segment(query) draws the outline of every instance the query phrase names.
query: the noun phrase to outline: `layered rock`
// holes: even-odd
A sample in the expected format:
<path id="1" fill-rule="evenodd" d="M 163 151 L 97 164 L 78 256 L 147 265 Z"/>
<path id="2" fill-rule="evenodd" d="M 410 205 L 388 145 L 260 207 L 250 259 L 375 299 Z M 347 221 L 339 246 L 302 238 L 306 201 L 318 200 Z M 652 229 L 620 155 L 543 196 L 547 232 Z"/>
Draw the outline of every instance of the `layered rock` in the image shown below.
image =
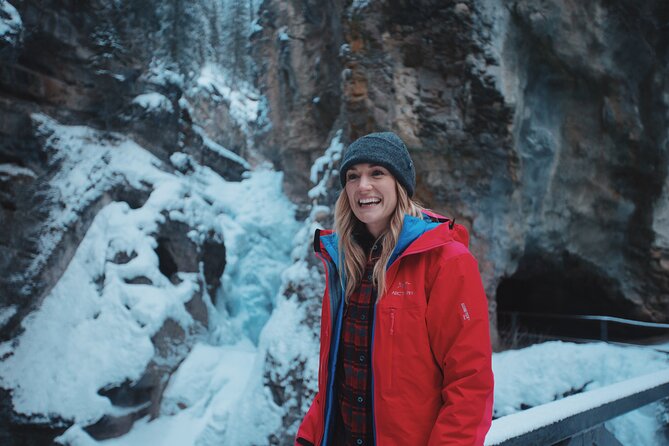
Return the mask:
<path id="1" fill-rule="evenodd" d="M 313 186 L 309 180 L 309 171 L 313 163 L 322 153 L 336 130 L 346 125 L 346 116 L 341 113 L 343 96 L 341 78 L 342 68 L 341 45 L 345 43 L 342 24 L 343 5 L 341 1 L 321 2 L 311 1 L 265 2 L 260 9 L 258 23 L 263 28 L 252 36 L 253 49 L 252 54 L 258 66 L 258 87 L 267 99 L 270 128 L 258 136 L 259 150 L 281 170 L 285 172 L 285 191 L 291 199 L 299 203 L 308 203 L 306 191 Z"/>
<path id="2" fill-rule="evenodd" d="M 525 311 L 538 311 L 608 314 L 646 320 L 668 321 L 667 270 L 660 265 L 667 252 L 662 247 L 663 231 L 656 222 L 661 219 L 663 203 L 662 192 L 667 180 L 668 155 L 667 148 L 667 47 L 669 39 L 661 29 L 669 15 L 669 9 L 663 2 L 647 2 L 641 5 L 623 1 L 589 3 L 546 1 L 539 4 L 532 2 L 514 2 L 508 9 L 508 21 L 501 58 L 505 97 L 515 108 L 513 135 L 519 165 L 515 173 L 521 181 L 517 193 L 523 218 L 516 233 L 523 237 L 513 278 L 525 288 L 521 296 L 497 296 L 510 308 L 525 307 Z"/>
<path id="3" fill-rule="evenodd" d="M 312 142 L 324 147 L 308 97 L 316 96 L 335 74 L 315 85 L 323 59 L 317 65 L 307 47 L 340 49 L 330 62 L 331 72 L 339 69 L 341 98 L 337 118 L 318 121 L 343 128 L 345 142 L 374 130 L 393 129 L 407 142 L 417 167 L 417 197 L 424 204 L 467 225 L 472 233 L 472 249 L 479 260 L 493 318 L 499 286 L 503 295 L 502 309 L 544 312 L 600 313 L 656 321 L 667 321 L 666 212 L 667 151 L 666 146 L 666 35 L 662 31 L 668 8 L 661 1 L 637 5 L 627 1 L 582 3 L 558 0 L 542 2 L 455 1 L 451 2 L 354 2 L 346 7 L 333 3 L 330 29 L 323 31 L 319 13 L 293 3 L 263 6 L 275 40 L 261 40 L 256 54 L 271 55 L 271 72 L 285 75 L 260 78 L 277 128 L 275 135 L 292 154 L 299 152 L 286 166 L 288 191 L 302 200 L 311 186 L 303 163 L 319 154 Z M 281 127 L 289 118 L 294 124 L 296 138 Z M 303 105 L 298 116 L 290 110 L 296 103 Z M 305 37 L 317 30 L 322 40 Z M 281 66 L 276 47 L 285 58 Z"/>

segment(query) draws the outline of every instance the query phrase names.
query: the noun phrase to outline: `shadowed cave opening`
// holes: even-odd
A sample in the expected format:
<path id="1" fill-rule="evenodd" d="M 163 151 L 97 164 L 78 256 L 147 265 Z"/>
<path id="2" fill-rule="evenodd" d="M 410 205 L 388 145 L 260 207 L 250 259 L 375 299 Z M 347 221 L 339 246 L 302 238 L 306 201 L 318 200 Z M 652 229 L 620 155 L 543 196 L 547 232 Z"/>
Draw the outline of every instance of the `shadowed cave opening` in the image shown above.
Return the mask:
<path id="1" fill-rule="evenodd" d="M 155 250 L 159 260 L 159 271 L 173 283 L 179 283 L 178 279 L 176 275 L 178 273 L 179 269 L 171 248 L 171 241 L 167 238 L 161 237 L 157 239 L 158 245 Z"/>
<path id="2" fill-rule="evenodd" d="M 502 280 L 498 286 L 496 295 L 497 305 L 497 324 L 504 345 L 514 348 L 550 339 L 578 340 L 583 339 L 597 339 L 622 342 L 642 339 L 656 335 L 652 329 L 630 326 L 616 322 L 582 318 L 581 316 L 609 316 L 627 319 L 637 319 L 638 310 L 633 303 L 625 299 L 616 280 L 585 260 L 571 254 L 553 255 L 543 254 L 527 255 L 522 259 L 517 270 L 513 275 Z"/>

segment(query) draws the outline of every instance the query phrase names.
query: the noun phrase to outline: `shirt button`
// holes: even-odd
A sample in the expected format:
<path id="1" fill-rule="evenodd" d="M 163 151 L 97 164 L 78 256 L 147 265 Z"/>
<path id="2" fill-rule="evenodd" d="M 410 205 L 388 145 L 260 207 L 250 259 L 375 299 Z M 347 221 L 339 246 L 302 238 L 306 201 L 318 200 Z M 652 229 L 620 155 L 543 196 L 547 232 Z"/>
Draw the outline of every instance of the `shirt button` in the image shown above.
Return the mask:
<path id="1" fill-rule="evenodd" d="M 358 445 L 362 445 L 363 444 L 363 440 L 360 438 L 359 437 L 356 441 L 357 446 Z"/>
<path id="2" fill-rule="evenodd" d="M 359 356 L 359 360 L 362 364 L 364 362 L 366 358 L 365 355 L 361 355 Z"/>
<path id="3" fill-rule="evenodd" d="M 366 320 L 366 316 L 365 314 L 361 314 L 360 319 L 362 320 Z"/>
<path id="4" fill-rule="evenodd" d="M 362 396 L 358 396 L 357 398 L 357 402 L 362 404 L 364 402 L 364 398 Z"/>
<path id="5" fill-rule="evenodd" d="M 371 281 L 372 279 L 372 275 L 371 274 L 367 276 L 367 280 Z"/>

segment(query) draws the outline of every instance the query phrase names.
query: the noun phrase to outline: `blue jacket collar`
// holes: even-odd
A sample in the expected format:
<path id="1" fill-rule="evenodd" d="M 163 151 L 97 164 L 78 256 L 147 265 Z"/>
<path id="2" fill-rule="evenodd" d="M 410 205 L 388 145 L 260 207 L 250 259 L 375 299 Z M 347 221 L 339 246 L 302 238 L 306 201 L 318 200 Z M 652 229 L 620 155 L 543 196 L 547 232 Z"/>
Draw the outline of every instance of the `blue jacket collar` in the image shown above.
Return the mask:
<path id="1" fill-rule="evenodd" d="M 406 248 L 426 232 L 437 227 L 441 223 L 437 222 L 433 222 L 429 216 L 425 215 L 421 218 L 405 215 L 401 232 L 396 246 L 389 260 L 388 267 L 406 250 Z M 338 270 L 340 270 L 339 260 L 338 243 L 339 239 L 337 233 L 333 233 L 319 237 L 328 254 L 334 262 Z"/>

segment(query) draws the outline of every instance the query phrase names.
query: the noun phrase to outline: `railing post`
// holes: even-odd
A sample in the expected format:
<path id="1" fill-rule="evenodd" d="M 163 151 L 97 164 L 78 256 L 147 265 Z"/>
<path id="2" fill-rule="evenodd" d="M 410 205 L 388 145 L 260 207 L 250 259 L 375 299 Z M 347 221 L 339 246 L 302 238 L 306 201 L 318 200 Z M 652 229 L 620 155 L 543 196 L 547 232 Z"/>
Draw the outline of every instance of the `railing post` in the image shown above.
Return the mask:
<path id="1" fill-rule="evenodd" d="M 606 342 L 608 341 L 608 333 L 607 320 L 605 319 L 600 319 L 600 340 Z"/>

